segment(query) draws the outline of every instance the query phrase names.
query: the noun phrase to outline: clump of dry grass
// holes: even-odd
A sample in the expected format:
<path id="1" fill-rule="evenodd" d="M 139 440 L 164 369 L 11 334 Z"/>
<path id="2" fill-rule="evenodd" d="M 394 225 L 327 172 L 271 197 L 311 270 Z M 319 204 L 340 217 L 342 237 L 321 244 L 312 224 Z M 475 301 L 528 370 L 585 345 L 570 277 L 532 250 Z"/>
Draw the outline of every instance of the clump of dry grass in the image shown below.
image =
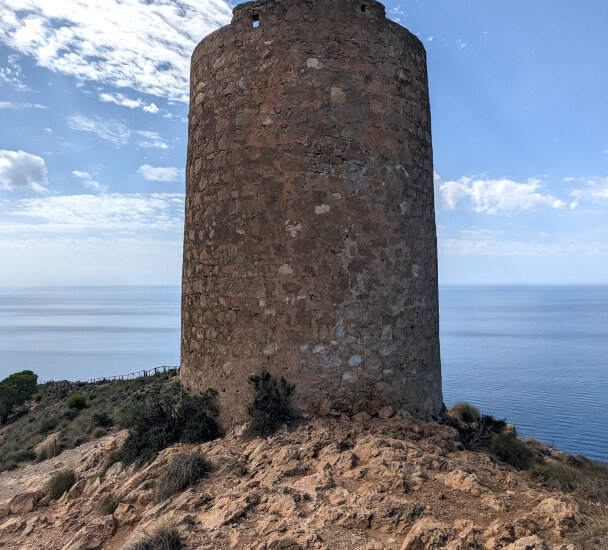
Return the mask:
<path id="1" fill-rule="evenodd" d="M 160 527 L 152 534 L 129 548 L 128 550 L 180 550 L 183 546 L 178 529 L 172 525 L 166 525 Z"/>
<path id="2" fill-rule="evenodd" d="M 158 502 L 164 500 L 174 494 L 182 491 L 188 487 L 196 483 L 204 476 L 211 471 L 212 465 L 201 451 L 187 452 L 184 451 L 177 454 L 172 457 L 162 472 L 156 483 L 156 499 Z"/>
<path id="3" fill-rule="evenodd" d="M 76 476 L 74 470 L 70 469 L 64 469 L 53 474 L 47 484 L 46 489 L 47 494 L 51 497 L 51 499 L 57 500 L 67 491 L 73 486 L 76 481 Z"/>
<path id="4" fill-rule="evenodd" d="M 454 405 L 449 411 L 450 416 L 454 418 L 460 422 L 466 423 L 470 423 L 479 422 L 481 416 L 480 412 L 478 408 L 468 403 L 464 402 L 461 402 Z"/>

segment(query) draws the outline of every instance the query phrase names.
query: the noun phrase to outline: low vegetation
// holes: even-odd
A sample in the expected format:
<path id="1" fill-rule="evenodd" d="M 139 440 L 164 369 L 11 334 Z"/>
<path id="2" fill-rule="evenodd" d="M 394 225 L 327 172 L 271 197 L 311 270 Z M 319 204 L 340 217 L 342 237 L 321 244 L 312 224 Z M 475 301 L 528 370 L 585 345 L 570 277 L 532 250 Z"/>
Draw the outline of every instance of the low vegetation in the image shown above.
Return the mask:
<path id="1" fill-rule="evenodd" d="M 208 389 L 196 395 L 186 392 L 178 381 L 169 385 L 156 384 L 126 407 L 121 416 L 121 423 L 129 429 L 129 434 L 121 448 L 114 456 L 114 460 L 126 463 L 146 461 L 152 458 L 161 450 L 175 443 L 195 443 L 209 441 L 220 436 L 220 430 L 216 421 L 217 411 L 215 404 L 216 390 Z"/>
<path id="2" fill-rule="evenodd" d="M 55 500 L 59 499 L 67 491 L 73 486 L 76 481 L 76 476 L 74 470 L 70 469 L 66 469 L 54 473 L 47 484 L 46 491 L 51 498 Z"/>
<path id="3" fill-rule="evenodd" d="M 120 500 L 112 493 L 110 493 L 104 497 L 101 502 L 99 506 L 99 510 L 100 514 L 105 515 L 109 515 L 114 513 L 120 502 Z"/>
<path id="4" fill-rule="evenodd" d="M 69 409 L 74 409 L 80 411 L 86 407 L 86 397 L 80 393 L 76 393 L 69 396 L 66 401 L 66 404 Z"/>
<path id="5" fill-rule="evenodd" d="M 159 502 L 166 499 L 174 494 L 182 491 L 198 482 L 202 478 L 211 471 L 212 466 L 203 453 L 199 450 L 191 452 L 184 451 L 175 455 L 171 458 L 159 477 L 156 482 L 156 500 Z"/>
<path id="6" fill-rule="evenodd" d="M 478 422 L 480 420 L 481 416 L 480 412 L 478 408 L 468 403 L 464 402 L 460 402 L 453 406 L 450 410 L 450 416 L 455 419 L 459 422 L 467 424 Z"/>
<path id="7" fill-rule="evenodd" d="M 44 383 L 33 387 L 30 401 L 26 400 L 20 405 L 14 405 L 12 415 L 2 427 L 2 436 L 0 436 L 0 471 L 13 468 L 25 461 L 38 459 L 43 460 L 54 456 L 54 449 L 52 443 L 45 449 L 37 453 L 35 449 L 44 439 L 52 434 L 57 441 L 57 454 L 105 434 L 110 426 L 118 421 L 124 404 L 137 399 L 155 384 L 166 385 L 171 384 L 175 379 L 175 372 L 131 380 L 90 383 L 61 381 Z M 74 394 L 82 395 L 85 399 L 86 407 L 79 409 L 68 408 L 67 400 Z M 41 396 L 34 399 L 35 392 Z"/>
<path id="8" fill-rule="evenodd" d="M 30 370 L 25 370 L 12 374 L 0 382 L 0 424 L 6 424 L 15 407 L 23 404 L 26 400 L 30 399 L 36 391 L 37 385 L 37 375 Z"/>
<path id="9" fill-rule="evenodd" d="M 178 530 L 175 526 L 167 525 L 159 528 L 155 532 L 136 544 L 128 548 L 128 550 L 180 550 L 183 546 Z"/>
<path id="10" fill-rule="evenodd" d="M 293 418 L 293 414 L 289 404 L 289 397 L 296 386 L 288 383 L 281 376 L 280 381 L 265 370 L 258 374 L 250 377 L 249 382 L 253 387 L 254 391 L 253 400 L 248 409 L 251 420 L 247 426 L 247 435 L 265 437 L 273 434 L 284 423 Z"/>

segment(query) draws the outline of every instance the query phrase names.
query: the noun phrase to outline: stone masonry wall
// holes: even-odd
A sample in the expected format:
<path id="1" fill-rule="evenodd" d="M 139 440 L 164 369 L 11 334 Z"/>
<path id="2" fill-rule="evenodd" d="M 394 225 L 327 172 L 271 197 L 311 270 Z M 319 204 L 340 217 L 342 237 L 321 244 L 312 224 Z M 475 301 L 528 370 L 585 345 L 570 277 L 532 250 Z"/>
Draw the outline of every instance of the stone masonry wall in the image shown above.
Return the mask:
<path id="1" fill-rule="evenodd" d="M 232 23 L 203 39 L 192 56 L 183 279 L 181 373 L 183 383 L 192 389 L 217 388 L 222 422 L 226 425 L 245 419 L 251 390 L 246 379 L 263 368 L 297 385 L 291 402 L 299 412 L 366 411 L 371 414 L 387 404 L 427 418 L 438 414 L 443 408 L 439 351 L 437 269 L 430 118 L 425 51 L 420 41 L 405 29 L 385 17 L 382 3 L 350 0 L 269 0 L 236 6 Z"/>

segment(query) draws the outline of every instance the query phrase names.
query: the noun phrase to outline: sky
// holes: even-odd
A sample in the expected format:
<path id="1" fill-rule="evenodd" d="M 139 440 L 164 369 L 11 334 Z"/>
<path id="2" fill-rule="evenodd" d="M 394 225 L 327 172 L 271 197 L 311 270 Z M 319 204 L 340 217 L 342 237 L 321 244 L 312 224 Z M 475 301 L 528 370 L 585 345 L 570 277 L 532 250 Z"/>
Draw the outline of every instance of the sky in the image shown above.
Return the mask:
<path id="1" fill-rule="evenodd" d="M 190 56 L 197 42 L 230 20 L 232 4 L 219 0 L 0 0 L 0 286 L 151 284 L 180 285 Z M 608 284 L 608 73 L 606 69 L 608 3 L 603 0 L 513 0 L 498 2 L 483 0 L 412 0 L 385 3 L 388 16 L 419 36 L 427 49 L 431 96 L 440 284 Z"/>

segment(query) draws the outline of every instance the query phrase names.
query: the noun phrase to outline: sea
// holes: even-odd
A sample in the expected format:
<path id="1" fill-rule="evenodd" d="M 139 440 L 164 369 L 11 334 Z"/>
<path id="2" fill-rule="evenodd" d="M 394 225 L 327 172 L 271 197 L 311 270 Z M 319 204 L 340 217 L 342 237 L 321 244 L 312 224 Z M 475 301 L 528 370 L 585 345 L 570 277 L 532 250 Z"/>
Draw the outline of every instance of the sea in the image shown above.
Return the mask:
<path id="1" fill-rule="evenodd" d="M 566 451 L 608 463 L 608 286 L 442 286 L 440 290 L 440 326 L 444 400 L 447 407 L 463 400 L 476 405 L 481 411 L 514 424 L 521 436 L 535 438 Z M 122 287 L 77 287 L 13 289 L 0 291 L 0 379 L 22 369 L 33 369 L 42 381 L 63 379 L 82 380 L 128 373 L 160 366 L 179 365 L 180 317 L 180 288 L 172 286 L 126 286 Z"/>

